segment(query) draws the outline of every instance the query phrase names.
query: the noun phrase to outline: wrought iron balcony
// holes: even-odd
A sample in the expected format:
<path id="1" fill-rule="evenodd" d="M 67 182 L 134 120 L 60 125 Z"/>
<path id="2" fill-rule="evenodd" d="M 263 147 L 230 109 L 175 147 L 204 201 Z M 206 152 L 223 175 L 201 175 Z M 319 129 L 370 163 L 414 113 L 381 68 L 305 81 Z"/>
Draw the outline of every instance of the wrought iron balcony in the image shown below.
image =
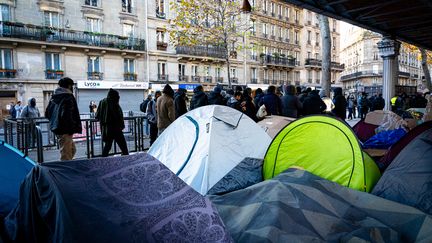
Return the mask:
<path id="1" fill-rule="evenodd" d="M 322 64 L 322 60 L 318 59 L 308 58 L 305 61 L 305 67 L 308 68 L 321 68 Z M 344 64 L 342 64 L 335 62 L 331 62 L 331 69 L 339 71 L 343 71 L 344 69 Z"/>
<path id="2" fill-rule="evenodd" d="M 208 83 L 212 83 L 212 77 L 210 76 L 204 76 L 203 80 L 204 78 L 204 82 Z"/>
<path id="3" fill-rule="evenodd" d="M 64 43 L 81 45 L 102 47 L 133 50 L 145 51 L 145 40 L 140 38 L 128 37 L 93 32 L 79 31 L 49 27 L 30 24 L 26 24 L 11 22 L 0 22 L 1 29 L 0 33 L 1 37 L 5 37 L 48 42 L 57 43 Z"/>
<path id="4" fill-rule="evenodd" d="M 188 80 L 188 76 L 184 75 L 179 75 L 179 81 L 182 82 L 188 82 L 189 78 Z"/>
<path id="5" fill-rule="evenodd" d="M 257 55 L 251 55 L 251 60 L 257 61 L 258 59 Z"/>
<path id="6" fill-rule="evenodd" d="M 231 79 L 230 77 L 231 83 L 233 83 L 237 84 L 238 82 L 238 78 L 236 77 L 232 77 Z"/>
<path id="7" fill-rule="evenodd" d="M 317 84 L 321 83 L 320 82 L 320 79 L 316 79 L 315 82 Z"/>
<path id="8" fill-rule="evenodd" d="M 410 77 L 411 76 L 409 72 L 407 72 L 399 71 L 399 76 L 408 77 Z"/>
<path id="9" fill-rule="evenodd" d="M 46 79 L 61 79 L 63 77 L 64 73 L 64 71 L 62 70 L 54 70 L 48 69 L 46 70 L 45 71 L 46 76 L 45 74 Z"/>
<path id="10" fill-rule="evenodd" d="M 258 79 L 254 78 L 252 78 L 250 83 L 253 84 L 257 84 L 258 83 Z"/>
<path id="11" fill-rule="evenodd" d="M 223 83 L 224 79 L 223 77 L 217 77 L 216 79 L 218 83 Z"/>
<path id="12" fill-rule="evenodd" d="M 199 76 L 191 76 L 192 83 L 193 82 L 197 82 L 197 83 L 201 82 L 201 77 Z"/>
<path id="13" fill-rule="evenodd" d="M 169 80 L 168 75 L 164 74 L 158 74 L 158 78 L 157 81 L 160 82 L 167 82 Z"/>
<path id="14" fill-rule="evenodd" d="M 130 4 L 129 5 L 123 4 L 122 5 L 122 12 L 133 13 L 133 9 L 134 10 Z"/>
<path id="15" fill-rule="evenodd" d="M 127 81 L 136 81 L 137 79 L 137 74 L 133 73 L 124 73 L 124 80 Z"/>
<path id="16" fill-rule="evenodd" d="M 272 80 L 272 82 L 270 82 L 274 85 L 277 85 L 278 84 L 278 80 Z"/>
<path id="17" fill-rule="evenodd" d="M 157 50 L 159 50 L 166 51 L 167 49 L 168 43 L 160 41 L 157 41 Z"/>
<path id="18" fill-rule="evenodd" d="M 312 78 L 308 78 L 308 83 L 312 83 Z"/>
<path id="19" fill-rule="evenodd" d="M 296 64 L 295 59 L 283 57 L 276 57 L 271 55 L 261 56 L 261 62 L 263 65 L 272 66 L 277 66 L 292 67 L 292 68 L 296 66 Z"/>
<path id="20" fill-rule="evenodd" d="M 103 80 L 103 73 L 99 72 L 90 72 L 86 73 L 88 74 L 88 80 Z"/>
<path id="21" fill-rule="evenodd" d="M 203 57 L 211 57 L 216 58 L 225 59 L 227 54 L 224 48 L 218 47 L 195 46 L 194 46 L 177 46 L 176 49 L 176 53 L 179 54 L 194 56 Z"/>
<path id="22" fill-rule="evenodd" d="M 268 79 L 263 79 L 263 84 L 269 84 L 270 82 L 270 80 Z"/>
<path id="23" fill-rule="evenodd" d="M 16 76 L 16 70 L 14 69 L 0 69 L 0 78 L 15 78 Z"/>
<path id="24" fill-rule="evenodd" d="M 381 76 L 382 74 L 382 72 L 364 71 L 360 71 L 350 74 L 341 76 L 341 81 L 345 81 L 358 78 L 361 77 L 372 77 Z"/>

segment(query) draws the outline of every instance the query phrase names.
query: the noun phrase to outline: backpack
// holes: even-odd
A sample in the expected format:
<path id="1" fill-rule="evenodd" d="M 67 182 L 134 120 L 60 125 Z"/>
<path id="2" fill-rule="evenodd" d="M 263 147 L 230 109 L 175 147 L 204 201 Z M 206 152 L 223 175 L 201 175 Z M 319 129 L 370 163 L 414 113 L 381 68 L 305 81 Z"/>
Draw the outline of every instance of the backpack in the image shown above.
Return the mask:
<path id="1" fill-rule="evenodd" d="M 147 118 L 150 123 L 155 124 L 157 123 L 157 117 L 152 113 L 154 113 L 153 110 L 153 105 L 155 101 L 152 100 L 147 103 L 146 112 L 147 110 Z"/>
<path id="2" fill-rule="evenodd" d="M 64 113 L 62 107 L 64 99 L 62 99 L 59 104 L 55 102 L 51 99 L 47 107 L 45 115 L 49 120 L 50 129 L 53 133 L 58 134 L 59 134 L 61 128 L 60 124 Z"/>
<path id="3" fill-rule="evenodd" d="M 147 106 L 149 102 L 150 101 L 146 99 L 146 100 L 143 101 L 140 105 L 140 111 L 144 113 L 148 112 L 147 111 Z"/>

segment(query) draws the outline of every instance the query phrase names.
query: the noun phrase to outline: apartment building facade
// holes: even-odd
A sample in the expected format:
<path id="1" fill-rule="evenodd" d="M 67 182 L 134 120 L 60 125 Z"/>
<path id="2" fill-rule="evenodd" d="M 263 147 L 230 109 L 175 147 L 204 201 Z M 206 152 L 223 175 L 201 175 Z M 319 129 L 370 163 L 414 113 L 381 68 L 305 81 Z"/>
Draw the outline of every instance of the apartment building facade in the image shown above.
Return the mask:
<path id="1" fill-rule="evenodd" d="M 37 106 L 43 114 L 45 108 L 60 78 L 66 76 L 71 77 L 77 83 L 75 92 L 78 100 L 80 111 L 89 112 L 88 104 L 91 100 L 98 101 L 106 96 L 108 89 L 112 87 L 120 90 L 122 107 L 127 110 L 132 109 L 132 101 L 136 102 L 136 95 L 142 97 L 147 86 L 145 81 L 145 34 L 142 26 L 145 21 L 141 4 L 137 4 L 136 0 L 113 0 L 109 1 L 99 0 L 58 0 L 54 1 L 46 0 L 1 0 L 0 39 L 1 68 L 0 73 L 0 101 L 2 109 L 2 117 L 6 112 L 5 107 L 9 102 L 19 100 L 26 104 L 27 98 L 34 97 L 37 101 Z"/>
<path id="2" fill-rule="evenodd" d="M 351 26 L 347 34 L 347 38 L 343 41 L 344 45 L 340 54 L 340 58 L 345 65 L 345 69 L 341 77 L 341 81 L 345 90 L 350 93 L 362 92 L 363 91 L 370 93 L 381 93 L 383 80 L 383 61 L 379 53 L 377 43 L 382 40 L 382 35 L 354 26 Z M 404 90 L 413 93 L 417 91 L 417 87 L 422 81 L 423 73 L 420 60 L 418 59 L 419 55 L 418 51 L 414 51 L 408 48 L 404 45 L 401 45 L 398 58 L 398 75 L 397 92 L 404 86 Z"/>

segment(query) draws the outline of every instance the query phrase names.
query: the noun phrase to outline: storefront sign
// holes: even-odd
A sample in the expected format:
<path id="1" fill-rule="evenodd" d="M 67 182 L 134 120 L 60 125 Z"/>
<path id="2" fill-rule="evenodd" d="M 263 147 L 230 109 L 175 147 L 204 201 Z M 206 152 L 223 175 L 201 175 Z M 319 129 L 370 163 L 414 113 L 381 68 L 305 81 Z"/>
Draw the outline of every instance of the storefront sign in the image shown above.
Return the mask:
<path id="1" fill-rule="evenodd" d="M 148 83 L 146 82 L 132 82 L 128 81 L 118 82 L 103 81 L 95 80 L 88 80 L 84 81 L 77 81 L 77 88 L 80 89 L 111 89 L 109 88 L 118 89 L 142 90 L 147 89 L 148 89 Z"/>
<path id="2" fill-rule="evenodd" d="M 151 89 L 155 91 L 162 91 L 166 84 L 156 84 L 152 83 L 151 85 Z M 179 87 L 179 85 L 175 84 L 169 84 L 173 90 L 177 90 Z"/>
<path id="3" fill-rule="evenodd" d="M 199 84 L 179 84 L 179 88 L 182 88 L 187 90 L 188 91 L 192 91 L 197 87 L 201 85 Z"/>

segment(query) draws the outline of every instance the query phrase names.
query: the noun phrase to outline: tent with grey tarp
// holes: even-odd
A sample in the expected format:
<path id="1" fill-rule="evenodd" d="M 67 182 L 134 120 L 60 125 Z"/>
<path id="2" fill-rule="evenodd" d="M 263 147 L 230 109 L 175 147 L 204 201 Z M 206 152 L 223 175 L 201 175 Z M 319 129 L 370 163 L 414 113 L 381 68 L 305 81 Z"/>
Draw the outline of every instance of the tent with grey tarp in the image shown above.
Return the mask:
<path id="1" fill-rule="evenodd" d="M 430 129 L 417 136 L 414 140 L 413 140 L 402 150 L 385 171 L 383 175 L 374 188 L 372 193 L 378 196 L 394 201 L 413 206 L 427 213 L 432 214 L 432 129 Z"/>
<path id="2" fill-rule="evenodd" d="M 323 179 L 306 171 L 294 169 L 288 169 L 275 177 L 244 189 L 221 195 L 208 196 L 217 209 L 235 242 L 341 242 L 351 241 L 356 242 L 363 240 L 377 242 L 432 242 L 432 217 L 412 207 L 393 202 L 367 193 L 350 189 L 333 182 Z"/>

